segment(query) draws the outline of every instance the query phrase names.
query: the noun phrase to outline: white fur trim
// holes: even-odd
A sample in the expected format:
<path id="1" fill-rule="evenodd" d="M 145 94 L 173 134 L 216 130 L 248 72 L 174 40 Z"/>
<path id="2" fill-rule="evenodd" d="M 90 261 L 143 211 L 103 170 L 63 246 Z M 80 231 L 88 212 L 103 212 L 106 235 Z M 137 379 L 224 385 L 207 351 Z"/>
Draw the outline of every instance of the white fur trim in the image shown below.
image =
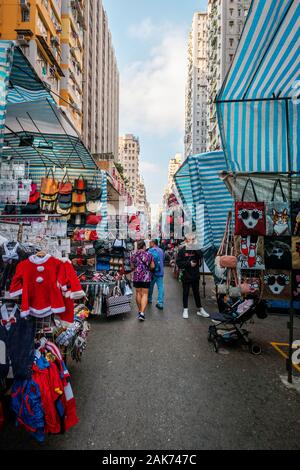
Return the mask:
<path id="1" fill-rule="evenodd" d="M 21 311 L 20 316 L 21 318 L 25 318 L 25 317 L 29 316 L 30 312 L 29 310 L 25 311 Z"/>
<path id="2" fill-rule="evenodd" d="M 10 292 L 9 295 L 11 298 L 17 297 L 18 296 L 22 294 L 23 290 L 24 289 L 20 289 L 20 290 L 14 292 Z"/>
<path id="3" fill-rule="evenodd" d="M 85 297 L 86 294 L 85 293 L 82 289 L 81 291 L 71 292 L 70 294 L 70 298 L 73 299 L 79 299 Z"/>
<path id="4" fill-rule="evenodd" d="M 28 258 L 31 263 L 38 265 L 43 264 L 48 261 L 51 257 L 51 255 L 47 254 L 46 256 L 42 258 L 37 256 L 38 255 L 32 255 Z"/>
<path id="5" fill-rule="evenodd" d="M 60 307 L 62 308 L 52 308 L 52 312 L 55 313 L 61 313 L 65 312 L 65 307 Z"/>

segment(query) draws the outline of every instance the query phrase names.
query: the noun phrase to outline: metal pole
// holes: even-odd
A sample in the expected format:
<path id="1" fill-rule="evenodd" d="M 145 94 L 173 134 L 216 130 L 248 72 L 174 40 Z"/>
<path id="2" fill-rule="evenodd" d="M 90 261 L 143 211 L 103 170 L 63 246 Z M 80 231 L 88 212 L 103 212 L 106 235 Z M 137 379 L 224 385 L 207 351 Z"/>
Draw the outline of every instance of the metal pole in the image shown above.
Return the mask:
<path id="1" fill-rule="evenodd" d="M 293 367 L 292 358 L 293 352 L 294 330 L 294 314 L 293 301 L 291 297 L 290 304 L 290 312 L 289 321 L 287 325 L 289 332 L 289 347 L 287 364 L 288 378 L 288 382 L 291 383 L 293 382 Z M 293 195 L 292 181 L 291 168 L 291 154 L 290 149 L 291 141 L 290 134 L 289 111 L 289 104 L 287 98 L 285 101 L 286 124 L 287 130 L 287 145 L 288 165 L 289 175 L 288 173 L 289 195 L 289 200 L 291 205 Z"/>

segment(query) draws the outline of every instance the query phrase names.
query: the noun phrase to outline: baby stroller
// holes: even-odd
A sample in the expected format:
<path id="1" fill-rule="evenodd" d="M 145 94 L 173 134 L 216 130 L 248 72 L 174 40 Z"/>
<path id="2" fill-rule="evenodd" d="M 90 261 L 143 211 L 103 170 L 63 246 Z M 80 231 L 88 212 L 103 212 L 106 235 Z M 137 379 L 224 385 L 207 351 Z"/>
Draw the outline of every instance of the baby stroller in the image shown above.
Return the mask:
<path id="1" fill-rule="evenodd" d="M 249 321 L 250 321 L 255 314 L 262 319 L 267 317 L 266 310 L 266 304 L 263 300 L 259 300 L 253 297 L 238 301 L 228 309 L 222 313 L 211 314 L 211 319 L 214 324 L 209 326 L 208 337 L 208 341 L 213 343 L 215 352 L 218 352 L 221 344 L 229 344 L 233 345 L 238 344 L 243 344 L 248 346 L 249 352 L 255 355 L 261 354 L 262 350 L 260 345 L 252 341 L 249 337 L 249 331 L 242 327 Z"/>

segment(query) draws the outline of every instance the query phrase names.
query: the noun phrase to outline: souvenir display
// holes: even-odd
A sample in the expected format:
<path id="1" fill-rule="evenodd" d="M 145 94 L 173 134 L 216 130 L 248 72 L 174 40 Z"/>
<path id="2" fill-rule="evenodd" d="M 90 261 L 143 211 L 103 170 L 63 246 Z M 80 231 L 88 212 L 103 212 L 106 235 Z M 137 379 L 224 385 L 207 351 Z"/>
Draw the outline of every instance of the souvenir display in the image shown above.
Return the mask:
<path id="1" fill-rule="evenodd" d="M 247 181 L 243 192 L 241 201 L 237 201 L 235 204 L 235 234 L 245 237 L 253 235 L 259 235 L 263 236 L 266 235 L 265 202 L 259 202 L 257 196 L 254 185 L 250 177 Z M 247 187 L 250 182 L 254 196 L 254 201 L 250 202 L 244 200 Z"/>
<path id="2" fill-rule="evenodd" d="M 264 256 L 264 238 L 256 236 L 249 236 L 245 237 L 241 236 L 235 236 L 235 251 L 237 255 L 237 265 L 239 270 L 246 269 L 261 270 L 265 269 Z"/>
<path id="3" fill-rule="evenodd" d="M 263 277 L 264 287 L 263 295 L 265 299 L 272 300 L 288 300 L 291 298 L 292 284 L 292 280 L 291 271 L 280 270 L 266 270 Z"/>
<path id="4" fill-rule="evenodd" d="M 291 208 L 292 206 L 292 231 L 291 231 L 293 236 L 300 236 L 300 200 L 298 201 L 292 201 Z"/>
<path id="5" fill-rule="evenodd" d="M 283 191 L 282 184 L 279 178 L 274 184 L 273 193 L 272 197 L 271 202 L 267 203 L 267 235 L 272 236 L 276 236 L 291 235 L 291 219 L 290 206 Z M 276 190 L 280 189 L 280 196 L 283 201 L 275 201 Z"/>
<path id="6" fill-rule="evenodd" d="M 300 269 L 300 236 L 298 237 L 292 237 L 292 265 L 293 269 Z"/>
<path id="7" fill-rule="evenodd" d="M 264 241 L 265 247 L 265 261 L 266 269 L 285 269 L 290 270 L 292 269 L 291 246 L 291 237 L 281 237 L 267 236 Z"/>

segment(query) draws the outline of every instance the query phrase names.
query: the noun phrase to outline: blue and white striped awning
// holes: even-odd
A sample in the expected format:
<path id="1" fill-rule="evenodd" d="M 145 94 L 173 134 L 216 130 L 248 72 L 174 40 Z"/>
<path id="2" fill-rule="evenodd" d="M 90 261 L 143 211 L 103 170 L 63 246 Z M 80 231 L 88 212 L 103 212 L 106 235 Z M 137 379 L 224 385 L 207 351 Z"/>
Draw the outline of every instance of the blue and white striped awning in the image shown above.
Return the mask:
<path id="1" fill-rule="evenodd" d="M 230 168 L 234 171 L 279 172 L 300 171 L 300 100 L 296 99 L 300 92 L 300 29 L 299 25 L 300 11 L 300 0 L 253 0 L 244 29 L 233 63 L 217 99 L 218 120 L 224 149 Z"/>
<path id="2" fill-rule="evenodd" d="M 202 232 L 204 243 L 204 247 L 212 246 L 219 247 L 226 223 L 228 211 L 232 209 L 233 200 L 224 183 L 219 177 L 219 174 L 227 168 L 225 156 L 223 152 L 211 152 L 188 157 L 182 166 L 177 172 L 174 177 L 175 185 L 184 204 L 188 206 L 197 227 L 197 232 Z M 204 205 L 204 211 L 196 211 L 199 205 Z"/>
<path id="3" fill-rule="evenodd" d="M 3 134 L 5 126 L 5 121 L 7 105 L 7 101 L 9 86 L 9 79 L 11 71 L 13 60 L 13 43 L 10 41 L 0 41 L 0 147 L 2 146 L 3 140 Z"/>

